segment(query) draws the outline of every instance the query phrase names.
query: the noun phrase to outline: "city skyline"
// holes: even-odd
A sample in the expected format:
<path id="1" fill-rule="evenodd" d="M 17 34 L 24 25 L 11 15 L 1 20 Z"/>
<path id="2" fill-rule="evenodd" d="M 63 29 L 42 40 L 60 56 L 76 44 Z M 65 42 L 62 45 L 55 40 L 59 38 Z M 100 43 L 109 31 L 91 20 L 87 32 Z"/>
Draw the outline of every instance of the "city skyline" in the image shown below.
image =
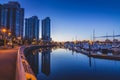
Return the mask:
<path id="1" fill-rule="evenodd" d="M 113 31 L 116 33 L 114 34 L 119 34 L 120 32 L 120 4 L 119 6 L 120 1 L 116 0 L 110 0 L 112 1 L 106 0 L 90 0 L 92 1 L 87 0 L 81 1 L 83 0 L 69 0 L 71 1 L 65 0 L 44 0 L 34 0 L 36 1 L 28 0 L 12 0 L 13 1 L 18 1 L 23 8 L 25 8 L 25 18 L 30 17 L 34 15 L 39 16 L 37 17 L 41 20 L 40 21 L 47 16 L 49 16 L 51 19 L 52 26 L 51 24 L 52 33 L 51 35 L 53 40 L 58 41 L 62 41 L 73 40 L 77 39 L 78 40 L 83 40 L 87 39 L 87 40 L 91 38 L 93 33 L 92 33 L 95 28 L 96 34 L 96 36 L 103 36 L 107 34 L 109 35 L 113 35 Z M 11 0 L 4 0 L 5 1 L 0 1 L 1 5 L 2 4 L 6 3 Z M 40 27 L 40 39 L 41 37 L 41 26 Z M 41 25 L 41 23 L 39 24 Z"/>

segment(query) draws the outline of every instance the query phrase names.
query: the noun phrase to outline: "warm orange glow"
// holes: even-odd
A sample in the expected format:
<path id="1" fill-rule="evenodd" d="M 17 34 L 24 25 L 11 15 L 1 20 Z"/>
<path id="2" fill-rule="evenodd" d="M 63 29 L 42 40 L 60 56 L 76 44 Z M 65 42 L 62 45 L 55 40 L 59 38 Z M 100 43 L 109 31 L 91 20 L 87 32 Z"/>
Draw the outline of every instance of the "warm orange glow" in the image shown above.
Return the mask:
<path id="1" fill-rule="evenodd" d="M 18 40 L 21 40 L 21 37 L 17 37 Z"/>
<path id="2" fill-rule="evenodd" d="M 8 35 L 10 36 L 11 34 L 9 31 Z"/>
<path id="3" fill-rule="evenodd" d="M 6 29 L 2 29 L 2 32 L 5 33 L 8 31 Z"/>
<path id="4" fill-rule="evenodd" d="M 90 41 L 88 42 L 91 44 L 94 42 Z"/>

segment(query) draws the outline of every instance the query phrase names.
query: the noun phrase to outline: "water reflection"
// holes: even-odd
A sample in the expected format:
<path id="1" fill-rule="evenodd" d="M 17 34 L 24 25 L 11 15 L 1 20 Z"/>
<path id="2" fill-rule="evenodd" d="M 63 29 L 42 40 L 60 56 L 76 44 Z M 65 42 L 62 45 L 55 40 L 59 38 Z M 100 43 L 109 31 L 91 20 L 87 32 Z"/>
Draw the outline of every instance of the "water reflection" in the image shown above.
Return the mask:
<path id="1" fill-rule="evenodd" d="M 44 74 L 48 76 L 50 73 L 50 52 L 52 51 L 51 48 L 44 48 L 46 49 L 42 49 L 41 54 L 42 52 L 42 55 L 41 58 L 42 56 L 41 61 L 42 61 L 41 70 Z"/>
<path id="2" fill-rule="evenodd" d="M 32 51 L 31 50 L 28 56 L 27 54 L 27 58 L 30 64 L 36 75 L 38 80 L 120 80 L 119 73 L 120 75 L 120 61 L 108 60 L 102 59 L 98 59 L 90 57 L 87 56 L 80 53 L 78 53 L 63 49 L 49 48 L 40 48 L 40 49 Z"/>
<path id="3" fill-rule="evenodd" d="M 91 67 L 92 66 L 91 61 L 91 57 L 89 57 L 89 66 Z"/>
<path id="4" fill-rule="evenodd" d="M 34 72 L 34 73 L 38 74 L 39 65 L 38 67 L 39 61 L 39 54 L 38 56 L 39 51 L 37 50 L 33 50 L 35 51 L 29 51 L 29 54 L 26 55 L 27 60 L 31 66 L 31 67 Z"/>
<path id="5" fill-rule="evenodd" d="M 39 74 L 40 67 L 41 67 L 41 71 L 43 73 L 47 76 L 49 76 L 50 72 L 50 53 L 52 52 L 52 48 L 48 47 L 49 48 L 41 48 L 38 50 L 32 50 L 28 52 L 30 53 L 26 55 L 26 57 L 33 70 L 35 74 Z M 40 58 L 39 53 L 40 51 L 41 54 L 41 58 Z M 41 66 L 40 65 L 39 67 L 39 63 L 41 63 Z M 42 59 L 40 60 L 38 59 Z"/>

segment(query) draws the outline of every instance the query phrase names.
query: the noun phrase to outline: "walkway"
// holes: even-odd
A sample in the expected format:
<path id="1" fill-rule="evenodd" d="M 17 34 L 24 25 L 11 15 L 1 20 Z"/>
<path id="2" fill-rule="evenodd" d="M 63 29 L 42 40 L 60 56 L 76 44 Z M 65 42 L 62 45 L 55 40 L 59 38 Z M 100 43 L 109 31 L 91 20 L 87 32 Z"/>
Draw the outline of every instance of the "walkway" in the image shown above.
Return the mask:
<path id="1" fill-rule="evenodd" d="M 0 50 L 0 80 L 15 80 L 16 64 L 17 54 L 18 48 L 13 48 L 15 49 L 3 49 L 5 50 L 1 49 Z"/>

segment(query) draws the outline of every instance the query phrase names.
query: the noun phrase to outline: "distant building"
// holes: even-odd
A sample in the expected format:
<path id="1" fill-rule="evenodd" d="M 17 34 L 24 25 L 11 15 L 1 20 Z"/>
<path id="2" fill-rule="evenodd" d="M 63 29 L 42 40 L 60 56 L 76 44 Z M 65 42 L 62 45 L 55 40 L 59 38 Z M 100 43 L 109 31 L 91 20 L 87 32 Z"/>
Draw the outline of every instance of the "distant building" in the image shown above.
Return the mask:
<path id="1" fill-rule="evenodd" d="M 29 41 L 37 40 L 38 42 L 39 38 L 39 20 L 37 16 L 33 16 L 29 18 L 26 18 L 25 21 L 25 39 Z"/>
<path id="2" fill-rule="evenodd" d="M 13 2 L 11 1 L 5 4 L 1 5 L 0 6 L 0 28 L 5 28 L 11 31 L 13 37 L 14 36 L 15 38 L 19 38 L 17 37 L 22 38 L 23 38 L 23 33 L 24 19 L 24 9 L 19 6 L 21 5 L 17 2 Z"/>
<path id="3" fill-rule="evenodd" d="M 50 23 L 50 19 L 51 18 L 47 17 L 46 18 L 42 20 L 42 41 L 51 41 L 51 30 L 50 27 L 51 29 Z"/>

